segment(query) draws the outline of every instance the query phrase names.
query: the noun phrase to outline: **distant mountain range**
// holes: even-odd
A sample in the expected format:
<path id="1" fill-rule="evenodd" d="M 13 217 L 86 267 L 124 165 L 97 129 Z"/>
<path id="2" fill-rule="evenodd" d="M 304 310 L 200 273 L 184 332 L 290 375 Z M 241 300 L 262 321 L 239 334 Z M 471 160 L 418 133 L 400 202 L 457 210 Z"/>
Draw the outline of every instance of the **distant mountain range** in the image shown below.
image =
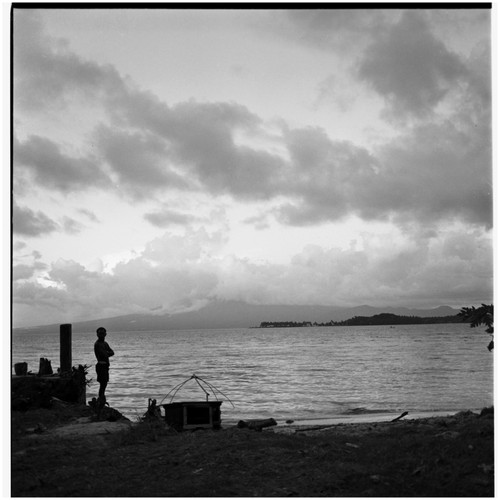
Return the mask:
<path id="1" fill-rule="evenodd" d="M 414 309 L 398 307 L 374 307 L 366 305 L 348 308 L 325 306 L 265 305 L 254 305 L 236 301 L 215 301 L 198 310 L 170 315 L 138 314 L 125 315 L 116 317 L 76 322 L 72 323 L 72 331 L 77 332 L 95 331 L 99 326 L 104 326 L 109 332 L 130 331 L 179 330 L 198 329 L 243 328 L 257 327 L 263 322 L 274 322 L 287 321 L 320 323 L 345 321 L 356 316 L 372 316 L 384 313 L 395 314 L 401 316 L 438 317 L 456 315 L 460 311 L 447 306 L 442 306 L 431 309 Z M 55 324 L 15 329 L 17 331 L 36 331 L 42 333 L 54 331 L 59 331 L 59 324 Z"/>

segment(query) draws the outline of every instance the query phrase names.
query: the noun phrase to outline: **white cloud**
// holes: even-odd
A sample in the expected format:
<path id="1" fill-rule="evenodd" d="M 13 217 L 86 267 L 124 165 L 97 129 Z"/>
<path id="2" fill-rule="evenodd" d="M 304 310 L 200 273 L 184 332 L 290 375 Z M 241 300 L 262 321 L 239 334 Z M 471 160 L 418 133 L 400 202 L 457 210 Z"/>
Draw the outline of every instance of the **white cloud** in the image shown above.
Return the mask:
<path id="1" fill-rule="evenodd" d="M 246 300 L 251 303 L 344 305 L 351 306 L 366 302 L 376 305 L 411 305 L 448 304 L 459 306 L 467 302 L 469 296 L 480 297 L 488 290 L 492 292 L 490 271 L 492 264 L 491 238 L 485 233 L 466 226 L 458 226 L 448 231 L 442 226 L 438 232 L 418 236 L 419 244 L 402 234 L 363 235 L 356 247 L 344 248 L 307 245 L 287 263 L 259 263 L 225 253 L 226 238 L 222 233 L 190 232 L 180 236 L 167 233 L 147 244 L 143 252 L 133 258 L 117 263 L 108 273 L 92 272 L 75 262 L 59 260 L 50 266 L 46 275 L 54 285 L 49 287 L 25 282 L 15 285 L 16 310 L 24 311 L 25 321 L 34 317 L 36 303 L 45 303 L 57 309 L 59 316 L 62 310 L 71 311 L 73 322 L 90 317 L 102 317 L 137 312 L 148 312 L 156 308 L 157 313 L 173 313 L 202 306 L 209 298 Z M 29 268 L 17 268 L 22 277 L 27 278 Z M 27 311 L 28 306 L 34 306 L 33 313 Z"/>

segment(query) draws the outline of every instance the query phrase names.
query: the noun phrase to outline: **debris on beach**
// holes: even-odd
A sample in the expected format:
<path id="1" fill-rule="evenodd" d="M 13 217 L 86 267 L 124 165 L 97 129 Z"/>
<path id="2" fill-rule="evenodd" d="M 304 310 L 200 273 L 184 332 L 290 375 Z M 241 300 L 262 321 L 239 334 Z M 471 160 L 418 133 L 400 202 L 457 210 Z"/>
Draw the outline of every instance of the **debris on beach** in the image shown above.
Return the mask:
<path id="1" fill-rule="evenodd" d="M 256 420 L 257 419 L 249 420 L 240 420 L 237 425 L 238 428 L 246 428 L 258 431 L 262 431 L 262 429 L 267 427 L 276 426 L 277 424 L 276 420 L 272 418 L 264 419 Z"/>
<path id="2" fill-rule="evenodd" d="M 401 414 L 401 415 L 397 417 L 390 421 L 392 422 L 396 422 L 403 418 L 404 417 L 408 415 L 408 412 L 406 411 Z"/>
<path id="3" fill-rule="evenodd" d="M 59 373 L 48 373 L 50 365 L 50 361 L 45 358 L 40 358 L 41 370 L 37 375 L 30 373 L 23 375 L 13 375 L 11 381 L 11 392 L 12 410 L 25 411 L 38 408 L 48 408 L 55 403 L 59 403 L 64 402 L 85 404 L 86 387 L 89 382 L 87 378 L 88 370 L 88 366 L 84 365 L 78 365 L 78 367 L 72 367 L 71 372 Z"/>

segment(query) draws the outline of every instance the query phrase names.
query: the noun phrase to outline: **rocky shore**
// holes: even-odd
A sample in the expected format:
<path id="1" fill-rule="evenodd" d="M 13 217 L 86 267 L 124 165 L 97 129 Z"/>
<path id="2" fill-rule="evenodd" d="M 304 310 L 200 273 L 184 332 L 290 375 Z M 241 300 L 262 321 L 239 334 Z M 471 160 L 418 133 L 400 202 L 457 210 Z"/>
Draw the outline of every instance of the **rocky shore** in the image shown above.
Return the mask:
<path id="1" fill-rule="evenodd" d="M 162 420 L 131 422 L 112 409 L 100 417 L 88 406 L 64 405 L 58 408 L 11 412 L 11 496 L 16 497 L 131 497 L 287 497 L 391 497 L 428 496 L 471 497 L 494 496 L 494 428 L 493 409 L 485 409 L 480 413 L 462 412 L 452 416 L 414 419 L 409 415 L 395 422 L 386 422 L 281 428 L 271 427 L 259 431 L 230 425 L 221 429 L 176 432 L 166 427 Z"/>

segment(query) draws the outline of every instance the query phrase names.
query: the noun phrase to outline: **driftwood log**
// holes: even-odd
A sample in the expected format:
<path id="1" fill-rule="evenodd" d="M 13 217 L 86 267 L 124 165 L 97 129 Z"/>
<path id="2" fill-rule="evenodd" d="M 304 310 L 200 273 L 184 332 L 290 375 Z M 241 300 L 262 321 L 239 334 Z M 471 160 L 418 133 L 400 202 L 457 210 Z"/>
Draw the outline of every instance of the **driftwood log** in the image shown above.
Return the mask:
<path id="1" fill-rule="evenodd" d="M 255 420 L 248 420 L 246 421 L 240 420 L 237 425 L 238 428 L 246 428 L 258 431 L 262 431 L 262 429 L 268 427 L 277 425 L 277 423 L 272 417 L 267 419 Z"/>
<path id="2" fill-rule="evenodd" d="M 391 421 L 391 422 L 395 422 L 398 421 L 407 415 L 408 415 L 408 412 L 406 411 L 404 412 L 398 417 L 392 420 Z"/>

